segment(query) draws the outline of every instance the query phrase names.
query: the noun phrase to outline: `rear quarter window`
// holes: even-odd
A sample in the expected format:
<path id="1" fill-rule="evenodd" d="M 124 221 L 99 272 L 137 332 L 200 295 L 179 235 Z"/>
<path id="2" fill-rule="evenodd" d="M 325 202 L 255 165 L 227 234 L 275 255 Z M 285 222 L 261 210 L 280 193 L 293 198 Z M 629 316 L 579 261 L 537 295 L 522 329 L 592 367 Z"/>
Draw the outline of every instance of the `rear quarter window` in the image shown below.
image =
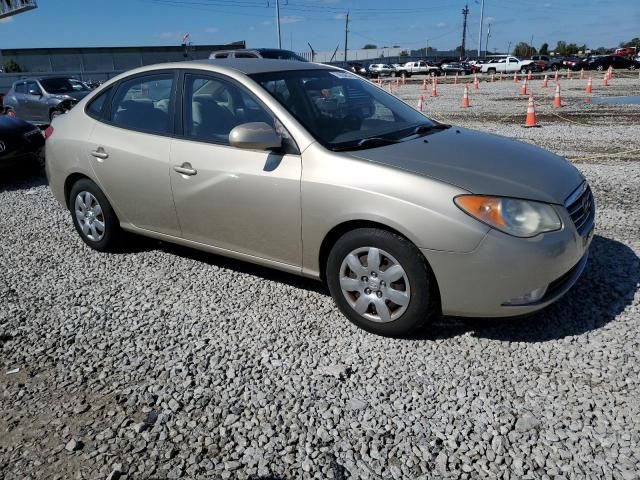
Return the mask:
<path id="1" fill-rule="evenodd" d="M 105 119 L 105 110 L 106 101 L 109 97 L 112 91 L 112 87 L 108 87 L 105 91 L 101 93 L 92 100 L 90 102 L 86 108 L 86 113 L 95 118 L 103 120 Z"/>

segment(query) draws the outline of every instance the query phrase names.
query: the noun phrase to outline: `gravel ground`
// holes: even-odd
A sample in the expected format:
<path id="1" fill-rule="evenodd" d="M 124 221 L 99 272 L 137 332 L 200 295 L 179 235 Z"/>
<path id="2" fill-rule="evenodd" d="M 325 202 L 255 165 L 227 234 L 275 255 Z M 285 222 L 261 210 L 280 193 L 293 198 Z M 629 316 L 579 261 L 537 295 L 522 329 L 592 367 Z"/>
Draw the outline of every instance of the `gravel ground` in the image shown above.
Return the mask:
<path id="1" fill-rule="evenodd" d="M 586 273 L 566 297 L 545 311 L 525 319 L 464 321 L 444 318 L 434 329 L 408 340 L 392 340 L 365 333 L 346 322 L 320 284 L 234 261 L 152 241 L 138 240 L 123 254 L 102 254 L 89 250 L 76 235 L 68 213 L 56 204 L 43 179 L 28 172 L 0 172 L 0 478 L 65 478 L 385 479 L 478 478 L 637 478 L 640 470 L 640 290 L 640 211 L 637 206 L 640 189 L 640 153 L 620 153 L 639 148 L 639 106 L 580 105 L 582 82 L 575 80 L 563 92 L 568 105 L 559 114 L 587 125 L 579 125 L 554 116 L 548 105 L 552 89 L 545 93 L 533 82 L 540 99 L 541 129 L 521 129 L 527 107 L 513 83 L 482 83 L 468 110 L 460 109 L 460 85 L 440 85 L 437 99 L 427 99 L 427 111 L 444 120 L 533 142 L 574 159 L 591 183 L 598 205 L 597 231 Z M 615 79 L 605 94 L 639 94 L 640 79 Z M 415 104 L 420 87 L 404 86 L 399 96 Z"/>

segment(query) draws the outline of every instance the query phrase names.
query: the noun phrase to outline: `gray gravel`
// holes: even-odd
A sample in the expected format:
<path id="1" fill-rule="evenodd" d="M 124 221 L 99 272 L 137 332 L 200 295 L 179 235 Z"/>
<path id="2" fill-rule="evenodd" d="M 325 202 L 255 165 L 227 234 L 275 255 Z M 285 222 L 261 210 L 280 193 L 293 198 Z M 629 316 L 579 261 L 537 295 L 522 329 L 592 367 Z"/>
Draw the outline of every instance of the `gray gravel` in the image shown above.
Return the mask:
<path id="1" fill-rule="evenodd" d="M 492 111 L 495 121 L 462 116 L 457 99 L 441 86 L 437 112 L 462 124 L 519 137 L 577 157 L 609 152 L 613 156 L 577 163 L 592 185 L 598 204 L 598 226 L 587 271 L 569 295 L 546 311 L 524 319 L 463 321 L 445 318 L 434 329 L 409 340 L 392 340 L 367 334 L 345 321 L 324 289 L 316 283 L 245 264 L 151 241 L 138 240 L 123 254 L 102 254 L 89 250 L 76 235 L 69 216 L 55 202 L 43 180 L 28 172 L 0 173 L 0 477 L 8 479 L 43 478 L 178 478 L 271 479 L 584 478 L 634 479 L 640 470 L 640 291 L 640 209 L 640 155 L 619 155 L 621 138 L 638 149 L 638 108 L 617 107 L 614 113 L 635 119 L 619 125 L 606 119 L 612 107 L 591 105 L 585 127 L 558 120 L 528 131 L 497 117 L 523 111 L 520 98 L 491 102 L 489 89 L 513 89 L 505 85 L 482 85 L 486 103 L 471 99 L 477 110 Z M 614 80 L 613 85 L 628 94 L 638 91 L 639 80 Z M 407 98 L 417 95 L 417 87 L 404 87 Z"/>

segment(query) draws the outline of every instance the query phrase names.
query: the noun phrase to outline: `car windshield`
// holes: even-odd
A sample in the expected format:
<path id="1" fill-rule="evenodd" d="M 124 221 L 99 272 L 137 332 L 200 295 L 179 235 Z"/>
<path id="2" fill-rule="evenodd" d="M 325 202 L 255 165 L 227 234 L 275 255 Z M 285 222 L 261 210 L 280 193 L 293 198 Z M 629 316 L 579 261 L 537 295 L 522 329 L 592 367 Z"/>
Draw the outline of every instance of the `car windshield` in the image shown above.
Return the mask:
<path id="1" fill-rule="evenodd" d="M 48 79 L 42 79 L 40 82 L 42 86 L 47 93 L 56 94 L 61 94 L 73 92 L 78 91 L 87 91 L 89 90 L 85 85 L 78 81 L 73 79 L 55 78 L 50 78 Z"/>
<path id="2" fill-rule="evenodd" d="M 357 76 L 343 71 L 329 70 L 298 70 L 262 73 L 250 75 L 279 102 L 321 143 L 331 150 L 340 150 L 380 146 L 374 142 L 363 141 L 369 139 L 384 140 L 390 143 L 411 134 L 417 126 L 434 127 L 435 123 L 410 106 L 376 86 Z"/>

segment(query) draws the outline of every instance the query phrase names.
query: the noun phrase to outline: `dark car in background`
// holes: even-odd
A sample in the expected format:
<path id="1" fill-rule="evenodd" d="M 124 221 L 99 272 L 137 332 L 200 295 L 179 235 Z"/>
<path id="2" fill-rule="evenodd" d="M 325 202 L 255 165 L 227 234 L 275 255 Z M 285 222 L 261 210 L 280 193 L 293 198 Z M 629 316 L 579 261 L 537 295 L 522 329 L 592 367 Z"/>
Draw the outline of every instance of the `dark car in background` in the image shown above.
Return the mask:
<path id="1" fill-rule="evenodd" d="M 579 57 L 565 57 L 563 60 L 563 67 L 572 70 L 579 70 L 586 67 L 587 59 Z"/>
<path id="2" fill-rule="evenodd" d="M 636 60 L 621 56 L 611 55 L 604 55 L 606 56 L 591 57 L 585 61 L 584 67 L 585 69 L 601 71 L 606 70 L 610 67 L 617 69 L 627 69 L 634 70 L 640 68 L 640 63 Z"/>
<path id="3" fill-rule="evenodd" d="M 48 123 L 56 116 L 69 110 L 79 101 L 91 92 L 90 88 L 80 80 L 66 77 L 50 77 L 46 78 L 28 78 L 15 82 L 4 98 L 4 106 L 18 117 L 26 121 L 37 123 Z"/>
<path id="4" fill-rule="evenodd" d="M 23 163 L 27 163 L 43 165 L 43 149 L 45 141 L 42 131 L 34 125 L 9 115 L 0 115 L 0 168 Z"/>
<path id="5" fill-rule="evenodd" d="M 440 67 L 443 73 L 452 74 L 466 75 L 472 73 L 472 68 L 468 65 L 457 62 L 453 62 L 449 63 L 442 63 Z"/>

